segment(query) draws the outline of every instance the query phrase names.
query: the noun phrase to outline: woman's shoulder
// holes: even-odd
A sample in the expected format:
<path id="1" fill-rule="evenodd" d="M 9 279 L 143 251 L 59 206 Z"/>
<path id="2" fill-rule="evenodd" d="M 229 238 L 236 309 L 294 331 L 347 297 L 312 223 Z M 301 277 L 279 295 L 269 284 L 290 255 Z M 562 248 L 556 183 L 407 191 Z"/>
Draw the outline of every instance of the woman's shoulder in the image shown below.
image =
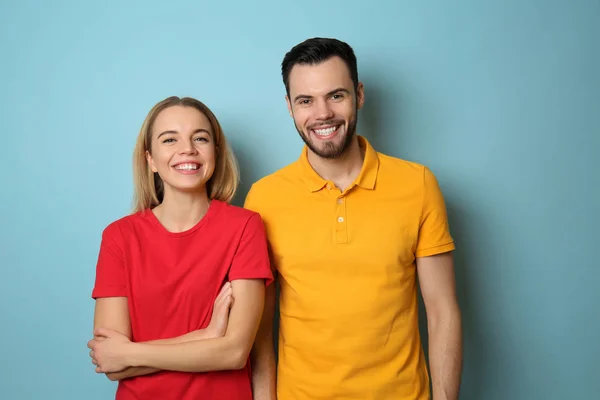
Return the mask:
<path id="1" fill-rule="evenodd" d="M 137 230 L 136 227 L 140 225 L 148 224 L 148 213 L 152 211 L 148 209 L 146 210 L 138 211 L 121 217 L 109 223 L 103 230 L 103 237 L 112 237 L 127 236 L 127 234 Z"/>
<path id="2" fill-rule="evenodd" d="M 226 220 L 228 224 L 237 224 L 246 225 L 250 221 L 257 219 L 261 219 L 260 215 L 256 212 L 229 203 L 218 201 L 217 204 L 219 208 L 218 216 L 222 220 Z"/>

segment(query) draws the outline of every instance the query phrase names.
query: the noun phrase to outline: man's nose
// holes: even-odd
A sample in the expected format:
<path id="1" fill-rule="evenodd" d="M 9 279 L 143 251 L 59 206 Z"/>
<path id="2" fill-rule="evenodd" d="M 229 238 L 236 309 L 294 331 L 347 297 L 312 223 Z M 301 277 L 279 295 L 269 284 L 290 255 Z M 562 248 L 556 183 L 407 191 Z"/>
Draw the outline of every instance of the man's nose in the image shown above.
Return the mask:
<path id="1" fill-rule="evenodd" d="M 323 120 L 329 119 L 333 117 L 333 112 L 331 107 L 328 101 L 326 100 L 321 100 L 316 103 L 317 111 L 317 118 Z"/>

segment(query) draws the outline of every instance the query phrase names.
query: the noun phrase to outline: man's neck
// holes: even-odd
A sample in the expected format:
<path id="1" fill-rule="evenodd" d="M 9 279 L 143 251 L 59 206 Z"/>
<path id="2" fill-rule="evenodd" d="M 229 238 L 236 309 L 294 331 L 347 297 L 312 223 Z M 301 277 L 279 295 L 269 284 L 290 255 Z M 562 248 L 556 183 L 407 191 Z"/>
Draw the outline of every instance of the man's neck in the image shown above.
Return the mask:
<path id="1" fill-rule="evenodd" d="M 308 160 L 315 172 L 324 179 L 333 182 L 340 191 L 344 191 L 358 176 L 361 170 L 364 158 L 364 151 L 359 144 L 358 137 L 355 135 L 350 146 L 340 157 L 333 159 L 327 159 L 320 157 L 311 151 L 308 151 Z"/>
<path id="2" fill-rule="evenodd" d="M 153 212 L 161 223 L 168 231 L 175 232 L 182 232 L 192 228 L 204 217 L 208 210 L 210 202 L 205 190 L 200 192 L 192 193 L 186 193 L 170 191 L 166 187 L 164 199 L 162 203 L 154 208 Z"/>

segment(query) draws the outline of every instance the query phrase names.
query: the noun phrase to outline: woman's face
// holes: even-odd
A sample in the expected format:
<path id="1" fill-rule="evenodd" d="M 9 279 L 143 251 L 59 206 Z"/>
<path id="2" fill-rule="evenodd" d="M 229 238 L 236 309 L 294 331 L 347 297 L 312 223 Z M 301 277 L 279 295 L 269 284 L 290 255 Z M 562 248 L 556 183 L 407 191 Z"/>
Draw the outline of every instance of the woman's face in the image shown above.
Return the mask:
<path id="1" fill-rule="evenodd" d="M 194 192 L 200 190 L 206 190 L 206 184 L 214 172 L 216 160 L 216 145 L 214 141 L 214 133 L 209 120 L 205 115 L 194 107 L 172 106 L 160 112 L 154 122 L 151 134 L 151 151 L 147 152 L 147 159 L 152 171 L 158 173 L 164 184 L 165 194 L 170 191 Z"/>

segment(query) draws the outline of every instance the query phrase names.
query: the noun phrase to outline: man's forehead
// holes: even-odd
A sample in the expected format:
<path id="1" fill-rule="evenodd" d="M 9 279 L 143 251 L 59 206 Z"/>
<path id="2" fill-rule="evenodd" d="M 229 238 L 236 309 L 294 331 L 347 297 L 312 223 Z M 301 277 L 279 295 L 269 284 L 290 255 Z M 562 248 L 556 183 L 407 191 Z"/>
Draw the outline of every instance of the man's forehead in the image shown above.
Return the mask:
<path id="1" fill-rule="evenodd" d="M 326 93 L 340 87 L 350 90 L 353 85 L 348 68 L 342 59 L 338 57 L 334 57 L 317 64 L 297 64 L 291 69 L 289 77 L 289 83 L 290 93 L 308 91 L 317 93 L 321 92 Z"/>

